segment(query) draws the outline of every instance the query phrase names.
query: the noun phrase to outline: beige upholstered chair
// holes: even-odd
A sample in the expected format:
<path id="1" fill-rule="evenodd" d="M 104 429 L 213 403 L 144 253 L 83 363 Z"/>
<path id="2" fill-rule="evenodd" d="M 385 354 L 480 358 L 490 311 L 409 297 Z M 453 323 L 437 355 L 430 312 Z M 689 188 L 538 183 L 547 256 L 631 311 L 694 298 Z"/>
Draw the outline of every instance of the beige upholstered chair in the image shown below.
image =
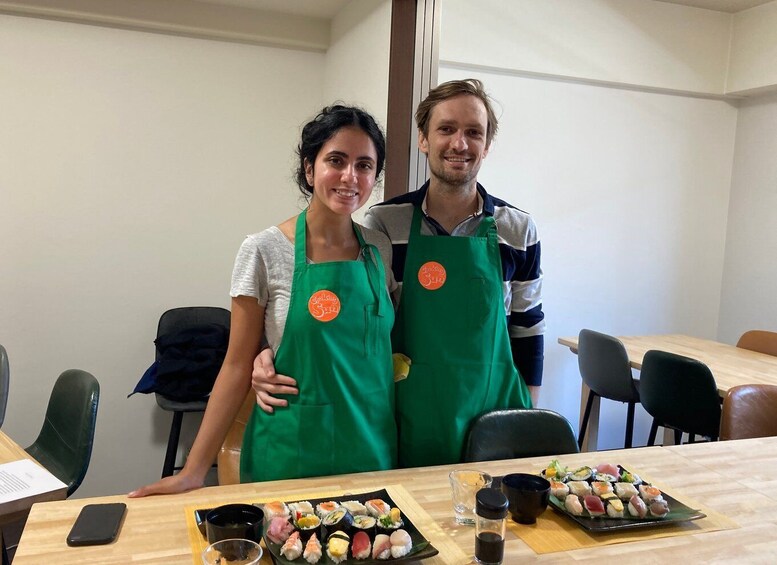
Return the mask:
<path id="1" fill-rule="evenodd" d="M 773 332 L 764 330 L 751 330 L 744 333 L 740 338 L 737 344 L 737 347 L 754 351 L 774 356 L 777 356 L 777 332 Z"/>
<path id="2" fill-rule="evenodd" d="M 247 423 L 252 413 L 253 407 L 256 403 L 256 396 L 252 388 L 248 393 L 232 425 L 229 430 L 217 457 L 218 475 L 219 485 L 236 484 L 240 484 L 240 457 L 243 437 Z"/>

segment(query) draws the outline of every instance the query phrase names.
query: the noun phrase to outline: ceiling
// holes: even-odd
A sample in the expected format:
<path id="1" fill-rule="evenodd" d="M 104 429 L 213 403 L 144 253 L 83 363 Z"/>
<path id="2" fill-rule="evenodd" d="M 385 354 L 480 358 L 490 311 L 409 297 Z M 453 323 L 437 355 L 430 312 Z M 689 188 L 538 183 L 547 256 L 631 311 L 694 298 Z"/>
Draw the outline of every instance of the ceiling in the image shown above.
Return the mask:
<path id="1" fill-rule="evenodd" d="M 269 11 L 329 19 L 333 18 L 350 0 L 194 0 L 203 3 L 227 5 Z M 775 0 L 657 0 L 664 2 L 707 9 L 723 12 L 734 13 L 774 1 Z"/>

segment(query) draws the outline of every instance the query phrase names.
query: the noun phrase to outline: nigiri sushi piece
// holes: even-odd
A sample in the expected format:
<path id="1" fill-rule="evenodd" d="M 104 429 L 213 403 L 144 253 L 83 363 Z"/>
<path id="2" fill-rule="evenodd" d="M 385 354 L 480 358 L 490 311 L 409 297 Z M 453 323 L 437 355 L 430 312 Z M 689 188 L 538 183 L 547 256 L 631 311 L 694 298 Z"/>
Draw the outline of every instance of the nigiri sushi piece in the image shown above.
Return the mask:
<path id="1" fill-rule="evenodd" d="M 602 473 L 614 476 L 619 476 L 620 472 L 619 473 L 619 468 L 617 465 L 610 463 L 606 463 L 597 465 L 596 469 L 596 473 Z"/>
<path id="2" fill-rule="evenodd" d="M 339 507 L 338 503 L 331 501 L 325 501 L 327 502 L 322 502 L 316 505 L 315 512 L 316 515 L 323 519 L 327 515 Z"/>
<path id="3" fill-rule="evenodd" d="M 639 493 L 642 499 L 647 503 L 649 503 L 655 500 L 664 500 L 661 491 L 656 487 L 649 485 L 643 484 L 639 486 Z"/>
<path id="4" fill-rule="evenodd" d="M 666 516 L 669 512 L 669 507 L 667 502 L 662 498 L 661 500 L 655 499 L 650 503 L 648 508 L 651 516 L 658 517 L 662 517 Z"/>
<path id="5" fill-rule="evenodd" d="M 648 510 L 644 502 L 638 495 L 634 495 L 629 499 L 628 508 L 629 514 L 634 517 L 640 518 L 644 518 L 646 515 Z"/>
<path id="6" fill-rule="evenodd" d="M 322 556 L 322 546 L 315 533 L 313 533 L 306 544 L 303 554 L 304 559 L 309 563 L 312 564 L 318 563 Z"/>
<path id="7" fill-rule="evenodd" d="M 622 501 L 616 497 L 616 498 L 609 499 L 606 503 L 606 512 L 609 517 L 616 518 L 624 518 L 624 506 Z"/>
<path id="8" fill-rule="evenodd" d="M 350 542 L 350 537 L 345 532 L 337 531 L 328 537 L 326 552 L 328 557 L 335 563 L 340 563 L 346 560 L 348 556 L 348 550 Z"/>
<path id="9" fill-rule="evenodd" d="M 610 493 L 614 490 L 610 482 L 600 481 L 594 481 L 591 485 L 591 489 L 593 493 L 598 496 L 601 496 L 606 493 Z"/>
<path id="10" fill-rule="evenodd" d="M 267 536 L 273 543 L 281 544 L 288 540 L 290 534 L 294 531 L 294 527 L 289 520 L 281 516 L 277 516 L 272 518 L 268 526 L 267 532 Z"/>
<path id="11" fill-rule="evenodd" d="M 585 508 L 589 513 L 592 517 L 600 516 L 605 514 L 605 510 L 603 501 L 597 496 L 593 495 L 588 495 L 584 497 L 583 504 Z"/>
<path id="12" fill-rule="evenodd" d="M 388 514 L 391 509 L 390 505 L 384 501 L 380 499 L 372 499 L 365 502 L 365 506 L 369 515 L 378 518 L 382 515 Z"/>
<path id="13" fill-rule="evenodd" d="M 579 516 L 583 514 L 583 508 L 578 496 L 571 494 L 564 499 L 564 505 L 566 510 L 572 515 Z"/>
<path id="14" fill-rule="evenodd" d="M 351 552 L 354 559 L 359 560 L 369 559 L 371 553 L 371 543 L 368 534 L 363 531 L 358 531 L 353 537 Z"/>
<path id="15" fill-rule="evenodd" d="M 585 496 L 591 494 L 591 487 L 589 483 L 585 481 L 571 481 L 567 483 L 570 493 L 579 496 Z"/>
<path id="16" fill-rule="evenodd" d="M 299 536 L 299 532 L 295 531 L 288 538 L 281 548 L 280 552 L 282 556 L 291 561 L 295 560 L 302 555 L 303 551 L 302 543 Z"/>
<path id="17" fill-rule="evenodd" d="M 290 516 L 290 511 L 288 506 L 284 502 L 278 501 L 273 501 L 264 504 L 262 507 L 264 512 L 264 519 L 268 521 L 277 515 L 288 519 Z"/>
<path id="18" fill-rule="evenodd" d="M 344 501 L 341 505 L 349 511 L 353 516 L 362 515 L 367 515 L 367 510 L 365 505 L 358 501 L 354 500 L 350 501 Z"/>
<path id="19" fill-rule="evenodd" d="M 639 494 L 637 489 L 632 483 L 626 482 L 617 482 L 614 487 L 615 489 L 615 493 L 623 500 L 629 500 L 631 497 Z"/>
<path id="20" fill-rule="evenodd" d="M 372 555 L 372 559 L 385 560 L 391 558 L 391 549 L 392 545 L 389 536 L 384 534 L 377 534 L 373 542 Z"/>
<path id="21" fill-rule="evenodd" d="M 390 535 L 391 551 L 391 556 L 394 558 L 399 558 L 403 557 L 409 553 L 412 547 L 412 540 L 408 532 L 403 529 L 398 529 Z"/>
<path id="22" fill-rule="evenodd" d="M 569 488 L 567 484 L 556 480 L 550 480 L 551 490 L 551 494 L 557 498 L 557 499 L 562 500 L 569 494 Z"/>

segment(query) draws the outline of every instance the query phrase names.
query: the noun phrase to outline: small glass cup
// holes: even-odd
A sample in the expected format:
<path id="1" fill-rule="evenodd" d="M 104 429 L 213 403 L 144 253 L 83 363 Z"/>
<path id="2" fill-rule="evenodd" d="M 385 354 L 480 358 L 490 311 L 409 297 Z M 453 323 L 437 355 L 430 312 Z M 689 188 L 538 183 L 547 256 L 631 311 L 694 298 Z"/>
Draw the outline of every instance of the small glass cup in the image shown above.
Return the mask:
<path id="1" fill-rule="evenodd" d="M 204 565 L 256 565 L 260 563 L 263 551 L 259 544 L 250 540 L 242 539 L 226 539 L 214 543 L 208 546 L 202 553 L 202 560 Z"/>
<path id="2" fill-rule="evenodd" d="M 456 522 L 460 524 L 466 524 L 471 525 L 475 524 L 475 497 L 477 492 L 482 488 L 487 488 L 491 486 L 492 482 L 492 477 L 487 473 L 474 470 L 454 470 L 449 474 L 449 478 L 452 490 L 452 498 Z"/>

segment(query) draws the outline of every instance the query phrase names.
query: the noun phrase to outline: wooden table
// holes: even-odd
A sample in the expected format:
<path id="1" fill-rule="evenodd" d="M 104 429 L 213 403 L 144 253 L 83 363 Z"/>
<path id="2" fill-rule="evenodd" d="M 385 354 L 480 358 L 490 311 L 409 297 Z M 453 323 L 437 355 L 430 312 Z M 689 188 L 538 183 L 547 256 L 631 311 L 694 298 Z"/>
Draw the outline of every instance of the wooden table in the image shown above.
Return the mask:
<path id="1" fill-rule="evenodd" d="M 760 353 L 713 341 L 689 336 L 672 334 L 668 335 L 632 336 L 617 337 L 625 346 L 631 366 L 640 371 L 645 353 L 652 349 L 663 350 L 699 360 L 709 367 L 715 379 L 721 399 L 734 386 L 745 384 L 766 384 L 777 385 L 777 357 Z M 600 400 L 597 396 L 594 402 L 589 420 L 588 430 L 582 446 L 584 451 L 595 451 L 597 447 Z M 559 343 L 570 348 L 573 353 L 577 353 L 578 337 L 559 337 Z M 580 421 L 581 425 L 589 390 L 582 382 L 580 413 Z M 673 436 L 666 434 L 665 441 Z"/>
<path id="2" fill-rule="evenodd" d="M 66 499 L 67 486 L 58 489 L 11 501 L 0 504 L 0 524 L 11 522 L 23 518 L 34 503 L 40 502 L 62 500 Z M 24 459 L 29 459 L 37 463 L 29 454 L 9 437 L 4 432 L 0 431 L 0 463 L 7 463 Z"/>
<path id="3" fill-rule="evenodd" d="M 206 488 L 186 494 L 135 499 L 116 496 L 37 504 L 32 509 L 14 560 L 15 565 L 49 563 L 66 564 L 123 564 L 130 563 L 191 565 L 193 561 L 185 523 L 184 507 L 204 507 L 261 497 L 304 498 L 306 494 L 327 489 L 345 490 L 374 489 L 397 483 L 407 490 L 433 520 L 436 534 L 428 537 L 432 543 L 452 539 L 463 552 L 463 560 L 429 560 L 422 563 L 471 563 L 474 549 L 474 528 L 455 524 L 447 475 L 454 465 L 320 478 Z M 777 437 L 696 445 L 644 448 L 563 456 L 563 463 L 570 466 L 616 462 L 635 469 L 675 496 L 681 494 L 700 503 L 702 510 L 723 514 L 742 527 L 729 529 L 538 555 L 509 529 L 507 535 L 505 563 L 530 562 L 566 562 L 634 559 L 641 554 L 646 562 L 701 562 L 746 556 L 749 562 L 767 562 L 777 554 L 777 513 L 773 512 L 777 495 Z M 65 538 L 80 509 L 85 503 L 120 501 L 128 503 L 128 512 L 118 540 L 109 546 L 70 548 L 66 545 Z M 455 467 L 477 468 L 498 475 L 514 472 L 538 472 L 548 464 L 550 457 L 459 465 Z"/>

